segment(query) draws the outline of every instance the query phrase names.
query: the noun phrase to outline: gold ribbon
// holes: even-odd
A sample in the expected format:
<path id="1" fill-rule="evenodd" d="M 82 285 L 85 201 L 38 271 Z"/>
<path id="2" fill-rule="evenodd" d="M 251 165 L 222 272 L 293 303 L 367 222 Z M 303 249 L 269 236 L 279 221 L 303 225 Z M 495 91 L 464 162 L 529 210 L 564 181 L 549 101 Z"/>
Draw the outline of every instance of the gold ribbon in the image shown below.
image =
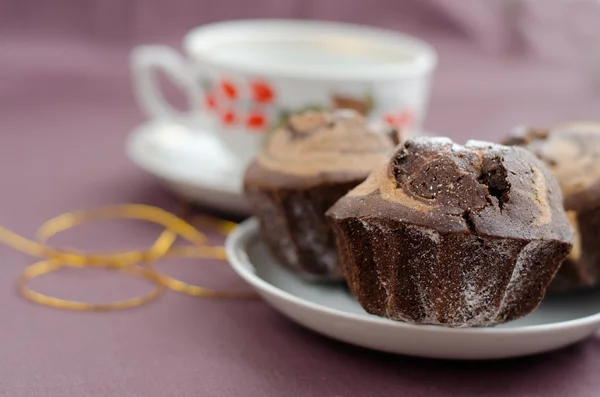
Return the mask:
<path id="1" fill-rule="evenodd" d="M 189 284 L 160 272 L 153 265 L 162 258 L 210 258 L 225 261 L 226 255 L 223 247 L 211 244 L 205 235 L 185 220 L 159 208 L 145 205 L 130 204 L 98 208 L 93 210 L 65 213 L 47 221 L 38 229 L 35 240 L 28 239 L 0 226 L 0 241 L 24 253 L 45 259 L 28 267 L 17 280 L 18 291 L 26 298 L 41 305 L 70 310 L 85 311 L 99 311 L 122 310 L 140 306 L 160 298 L 167 289 L 193 296 L 211 298 L 252 298 L 257 296 L 251 293 L 217 290 Z M 121 301 L 106 303 L 91 303 L 67 300 L 45 295 L 30 289 L 26 283 L 32 279 L 64 268 L 103 268 L 145 279 L 155 285 L 155 289 L 149 294 Z M 142 220 L 160 225 L 165 228 L 153 245 L 149 249 L 101 253 L 90 253 L 73 249 L 53 247 L 47 243 L 55 235 L 77 226 L 89 223 L 115 219 Z M 196 216 L 193 220 L 204 226 L 213 228 L 225 236 L 235 227 L 236 223 L 205 217 Z M 185 240 L 192 245 L 173 246 L 178 238 Z"/>

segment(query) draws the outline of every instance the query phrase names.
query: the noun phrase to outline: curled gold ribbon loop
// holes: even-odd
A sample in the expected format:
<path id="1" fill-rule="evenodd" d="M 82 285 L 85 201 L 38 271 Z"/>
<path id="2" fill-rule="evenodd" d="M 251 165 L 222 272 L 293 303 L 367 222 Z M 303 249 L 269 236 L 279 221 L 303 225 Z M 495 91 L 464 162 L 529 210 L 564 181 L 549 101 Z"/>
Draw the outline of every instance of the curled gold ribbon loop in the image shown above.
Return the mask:
<path id="1" fill-rule="evenodd" d="M 190 284 L 163 273 L 157 270 L 153 263 L 149 263 L 148 267 L 152 269 L 161 284 L 174 291 L 197 297 L 216 298 L 244 299 L 257 297 L 256 293 L 218 290 Z M 198 258 L 200 257 L 226 260 L 226 253 L 222 247 L 202 247 L 214 252 L 204 250 L 190 249 L 195 247 L 185 247 L 176 247 L 165 256 L 165 258 Z"/>
<path id="2" fill-rule="evenodd" d="M 46 259 L 29 266 L 16 282 L 19 292 L 29 300 L 47 306 L 64 309 L 83 311 L 99 311 L 122 310 L 140 306 L 160 298 L 167 289 L 193 296 L 211 298 L 249 298 L 257 296 L 252 293 L 216 290 L 189 284 L 157 271 L 153 263 L 163 258 L 208 258 L 226 261 L 226 255 L 223 247 L 211 245 L 206 236 L 185 220 L 159 208 L 140 204 L 130 204 L 104 207 L 87 211 L 80 211 L 62 214 L 45 222 L 36 233 L 36 242 L 28 239 L 0 226 L 0 241 L 24 253 Z M 26 285 L 29 280 L 67 267 L 78 268 L 105 268 L 143 278 L 155 284 L 155 289 L 147 295 L 110 303 L 90 303 L 66 300 L 45 295 L 31 289 Z M 52 247 L 47 244 L 50 239 L 57 234 L 83 224 L 113 219 L 129 219 L 146 221 L 163 226 L 165 229 L 149 249 L 102 253 L 90 253 L 77 250 Z M 225 236 L 236 224 L 231 222 L 202 217 L 194 217 L 196 223 L 214 228 Z M 193 245 L 173 246 L 179 236 Z"/>
<path id="3" fill-rule="evenodd" d="M 64 260 L 71 263 L 84 265 L 93 264 L 105 264 L 109 267 L 115 266 L 119 267 L 128 259 L 134 262 L 146 262 L 154 260 L 165 255 L 179 236 L 196 245 L 204 245 L 209 243 L 207 237 L 191 225 L 180 218 L 160 208 L 138 204 L 130 204 L 104 207 L 92 210 L 73 212 L 60 215 L 45 222 L 38 230 L 36 234 L 38 242 L 45 245 L 49 239 L 59 233 L 83 224 L 107 220 L 124 219 L 143 220 L 161 225 L 166 229 L 156 241 L 151 248 L 145 251 L 132 251 L 108 255 L 94 255 L 79 253 L 61 253 L 66 256 Z"/>
<path id="4" fill-rule="evenodd" d="M 154 301 L 162 296 L 166 290 L 165 286 L 158 282 L 155 274 L 151 270 L 140 267 L 131 267 L 118 269 L 119 272 L 130 274 L 139 277 L 147 279 L 156 285 L 153 291 L 146 295 L 109 303 L 92 303 L 68 300 L 48 296 L 33 290 L 28 287 L 27 282 L 32 279 L 64 268 L 64 265 L 50 261 L 42 261 L 29 266 L 21 275 L 17 280 L 17 289 L 26 298 L 36 303 L 46 306 L 63 309 L 79 311 L 105 311 L 124 310 L 140 306 Z"/>

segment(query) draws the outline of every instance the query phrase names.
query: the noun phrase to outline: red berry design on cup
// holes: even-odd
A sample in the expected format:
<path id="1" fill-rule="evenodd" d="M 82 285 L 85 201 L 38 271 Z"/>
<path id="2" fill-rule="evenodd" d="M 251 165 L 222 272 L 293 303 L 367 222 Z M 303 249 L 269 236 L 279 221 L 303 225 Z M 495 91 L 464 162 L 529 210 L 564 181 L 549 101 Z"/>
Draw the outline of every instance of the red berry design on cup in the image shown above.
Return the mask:
<path id="1" fill-rule="evenodd" d="M 403 110 L 387 113 L 384 117 L 385 122 L 389 125 L 395 127 L 409 127 L 413 125 L 414 119 L 414 112 L 410 109 L 403 109 Z"/>
<path id="2" fill-rule="evenodd" d="M 273 89 L 267 82 L 261 81 L 257 81 L 252 83 L 251 84 L 251 88 L 253 100 L 257 102 L 265 104 L 266 103 L 271 103 L 275 98 L 275 93 Z"/>
<path id="3" fill-rule="evenodd" d="M 205 97 L 205 105 L 208 109 L 213 110 L 215 110 L 217 107 L 217 102 L 216 97 L 214 93 L 207 93 Z"/>
<path id="4" fill-rule="evenodd" d="M 238 98 L 238 90 L 234 83 L 228 80 L 222 80 L 220 84 L 221 90 L 226 98 L 231 99 L 229 100 L 234 100 Z"/>
<path id="5" fill-rule="evenodd" d="M 267 124 L 267 120 L 266 116 L 262 113 L 258 111 L 252 111 L 248 116 L 246 122 L 248 128 L 256 130 L 260 130 L 265 128 Z"/>
<path id="6" fill-rule="evenodd" d="M 232 125 L 236 124 L 237 121 L 237 117 L 234 111 L 230 110 L 223 113 L 222 118 L 222 122 L 226 125 Z"/>

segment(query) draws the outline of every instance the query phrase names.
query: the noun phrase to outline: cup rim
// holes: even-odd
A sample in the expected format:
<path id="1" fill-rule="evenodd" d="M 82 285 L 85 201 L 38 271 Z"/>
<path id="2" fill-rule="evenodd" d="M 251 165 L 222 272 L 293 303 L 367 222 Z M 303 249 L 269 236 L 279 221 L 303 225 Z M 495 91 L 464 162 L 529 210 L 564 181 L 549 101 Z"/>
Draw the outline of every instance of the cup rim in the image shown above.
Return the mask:
<path id="1" fill-rule="evenodd" d="M 312 20 L 274 19 L 249 19 L 213 23 L 194 28 L 184 37 L 183 46 L 188 56 L 197 61 L 222 69 L 247 73 L 312 80 L 328 80 L 345 81 L 350 80 L 371 81 L 394 80 L 414 77 L 430 73 L 437 65 L 438 57 L 436 50 L 428 43 L 410 35 L 386 29 L 348 23 Z M 340 68 L 327 68 L 307 70 L 293 64 L 284 66 L 274 65 L 269 67 L 231 62 L 211 56 L 207 49 L 219 42 L 218 37 L 222 42 L 237 36 L 239 41 L 240 33 L 245 32 L 245 38 L 252 37 L 247 34 L 251 31 L 255 40 L 266 39 L 272 40 L 274 30 L 281 37 L 285 35 L 297 35 L 303 31 L 302 39 L 311 35 L 314 41 L 318 37 L 319 43 L 326 43 L 321 37 L 329 35 L 329 41 L 335 36 L 363 41 L 362 45 L 369 43 L 392 49 L 415 52 L 410 60 L 366 66 L 362 65 Z M 197 43 L 207 42 L 205 46 Z"/>

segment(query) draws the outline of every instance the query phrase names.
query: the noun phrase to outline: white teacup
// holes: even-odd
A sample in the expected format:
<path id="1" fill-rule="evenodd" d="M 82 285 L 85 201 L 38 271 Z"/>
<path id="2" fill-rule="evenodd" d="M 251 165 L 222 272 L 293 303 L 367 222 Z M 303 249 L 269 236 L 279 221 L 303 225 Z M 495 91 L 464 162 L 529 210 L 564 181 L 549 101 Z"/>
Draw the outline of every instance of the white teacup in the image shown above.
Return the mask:
<path id="1" fill-rule="evenodd" d="M 351 107 L 366 115 L 371 120 L 420 131 L 428 102 L 430 78 L 437 62 L 436 51 L 423 41 L 396 32 L 342 23 L 292 20 L 247 20 L 210 24 L 194 29 L 185 36 L 184 47 L 188 60 L 168 46 L 142 46 L 135 49 L 132 55 L 133 74 L 137 97 L 142 110 L 151 118 L 168 118 L 198 126 L 198 130 L 212 134 L 239 159 L 241 170 L 255 156 L 267 132 L 283 121 L 289 113 L 311 108 Z M 170 106 L 161 93 L 155 73 L 160 69 L 188 96 L 189 111 L 181 112 Z"/>

